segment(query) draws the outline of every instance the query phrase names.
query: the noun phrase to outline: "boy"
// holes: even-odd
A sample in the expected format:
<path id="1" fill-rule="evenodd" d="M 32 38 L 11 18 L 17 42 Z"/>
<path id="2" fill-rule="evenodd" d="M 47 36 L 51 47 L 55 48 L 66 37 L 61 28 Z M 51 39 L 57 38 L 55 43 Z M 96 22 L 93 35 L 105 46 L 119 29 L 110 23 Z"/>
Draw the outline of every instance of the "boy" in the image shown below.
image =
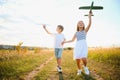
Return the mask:
<path id="1" fill-rule="evenodd" d="M 62 63 L 61 59 L 62 57 L 63 47 L 62 42 L 66 41 L 65 40 L 65 38 L 63 34 L 62 33 L 63 29 L 64 31 L 64 27 L 62 25 L 58 25 L 56 31 L 58 32 L 56 33 L 52 33 L 47 30 L 45 25 L 43 25 L 44 30 L 49 34 L 54 36 L 55 40 L 54 48 L 56 60 L 57 60 L 57 64 L 58 64 L 57 68 L 58 72 L 62 72 L 61 63 Z"/>

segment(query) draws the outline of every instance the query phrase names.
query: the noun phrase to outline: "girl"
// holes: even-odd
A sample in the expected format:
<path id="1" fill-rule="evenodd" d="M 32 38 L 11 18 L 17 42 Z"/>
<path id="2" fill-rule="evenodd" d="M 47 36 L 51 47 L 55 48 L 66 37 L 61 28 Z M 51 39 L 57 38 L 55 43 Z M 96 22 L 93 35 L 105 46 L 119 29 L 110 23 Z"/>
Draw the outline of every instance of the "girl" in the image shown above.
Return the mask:
<path id="1" fill-rule="evenodd" d="M 77 75 L 80 75 L 82 71 L 81 67 L 80 62 L 82 59 L 84 66 L 84 70 L 85 74 L 89 75 L 89 71 L 86 65 L 87 65 L 87 59 L 88 49 L 86 41 L 86 35 L 91 25 L 91 19 L 92 11 L 90 11 L 88 16 L 89 18 L 89 22 L 87 27 L 85 29 L 85 26 L 83 22 L 84 21 L 79 21 L 77 24 L 77 31 L 74 35 L 72 39 L 68 41 L 64 41 L 63 43 L 68 43 L 73 42 L 77 37 L 77 41 L 74 49 L 74 59 L 76 59 L 76 61 L 78 69 Z"/>

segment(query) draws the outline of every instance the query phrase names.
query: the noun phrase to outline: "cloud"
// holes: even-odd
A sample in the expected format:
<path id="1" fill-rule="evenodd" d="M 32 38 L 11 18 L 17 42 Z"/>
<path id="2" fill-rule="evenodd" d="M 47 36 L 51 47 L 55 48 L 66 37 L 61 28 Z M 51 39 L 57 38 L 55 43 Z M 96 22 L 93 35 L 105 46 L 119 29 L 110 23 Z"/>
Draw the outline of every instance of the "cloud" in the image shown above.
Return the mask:
<path id="1" fill-rule="evenodd" d="M 0 6 L 3 7 L 10 4 L 15 4 L 16 2 L 16 0 L 0 0 Z"/>
<path id="2" fill-rule="evenodd" d="M 10 30 L 10 29 L 4 26 L 0 25 L 0 31 L 3 30 Z"/>
<path id="3" fill-rule="evenodd" d="M 1 6 L 7 3 L 7 0 L 0 0 L 0 6 Z"/>

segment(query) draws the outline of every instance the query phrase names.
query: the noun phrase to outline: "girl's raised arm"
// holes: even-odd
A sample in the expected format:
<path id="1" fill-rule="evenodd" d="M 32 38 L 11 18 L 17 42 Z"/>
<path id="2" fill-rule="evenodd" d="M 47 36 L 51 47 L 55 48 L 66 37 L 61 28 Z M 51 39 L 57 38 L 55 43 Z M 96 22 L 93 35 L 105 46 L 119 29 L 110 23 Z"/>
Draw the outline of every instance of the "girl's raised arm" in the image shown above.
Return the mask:
<path id="1" fill-rule="evenodd" d="M 92 22 L 91 18 L 92 14 L 92 11 L 90 11 L 88 16 L 89 20 L 88 25 L 85 30 L 86 34 L 91 26 L 91 22 Z"/>

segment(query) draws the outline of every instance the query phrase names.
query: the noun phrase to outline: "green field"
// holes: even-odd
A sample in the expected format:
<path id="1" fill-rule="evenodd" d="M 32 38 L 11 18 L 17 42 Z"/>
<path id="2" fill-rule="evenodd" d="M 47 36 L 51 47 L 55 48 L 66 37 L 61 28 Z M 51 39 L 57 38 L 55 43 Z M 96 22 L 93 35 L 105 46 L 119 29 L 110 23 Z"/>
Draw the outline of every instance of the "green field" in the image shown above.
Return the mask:
<path id="1" fill-rule="evenodd" d="M 54 57 L 52 60 L 48 60 L 55 55 L 53 50 L 41 50 L 38 52 L 32 51 L 27 51 L 27 53 L 23 54 L 19 54 L 14 50 L 0 50 L 0 80 L 24 80 L 25 76 L 35 69 L 37 67 L 38 67 L 47 61 L 49 61 L 48 63 L 43 66 L 39 71 L 38 69 L 38 73 L 33 76 L 32 80 L 120 80 L 119 75 L 120 77 L 120 48 L 91 48 L 89 49 L 88 62 L 88 66 L 90 70 L 91 75 L 86 75 L 83 73 L 79 76 L 76 75 L 77 70 L 77 66 L 75 60 L 73 60 L 73 50 L 65 50 L 63 51 L 62 66 L 63 72 L 64 73 L 60 74 L 56 71 L 56 60 Z"/>

